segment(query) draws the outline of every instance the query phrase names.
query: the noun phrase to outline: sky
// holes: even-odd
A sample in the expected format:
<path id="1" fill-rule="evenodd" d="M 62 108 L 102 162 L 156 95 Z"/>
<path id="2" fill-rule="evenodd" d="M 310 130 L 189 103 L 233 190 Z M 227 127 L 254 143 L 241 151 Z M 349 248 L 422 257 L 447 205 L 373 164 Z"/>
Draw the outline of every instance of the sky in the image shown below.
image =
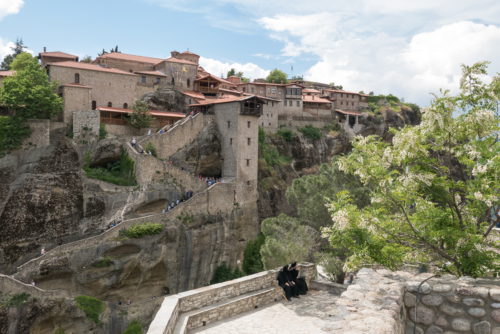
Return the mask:
<path id="1" fill-rule="evenodd" d="M 101 0 L 72 1 L 64 0 L 0 0 L 0 60 L 11 52 L 11 47 L 17 38 L 22 38 L 29 51 L 37 55 L 46 46 L 48 51 L 62 51 L 82 57 L 89 55 L 95 58 L 103 48 L 107 50 L 117 45 L 123 53 L 162 58 L 169 57 L 171 51 L 191 51 L 201 56 L 200 65 L 214 75 L 225 76 L 232 67 L 253 79 L 265 77 L 272 69 L 279 68 L 290 76 L 303 76 L 305 80 L 342 85 L 344 90 L 388 95 L 392 94 L 423 106 L 429 105 L 432 93 L 438 93 L 440 88 L 456 93 L 461 73 L 461 64 L 471 65 L 478 61 L 490 60 L 489 77 L 500 71 L 500 0 L 421 0 L 417 1 L 383 0 L 346 1 L 328 0 L 305 1 L 301 0 Z"/>

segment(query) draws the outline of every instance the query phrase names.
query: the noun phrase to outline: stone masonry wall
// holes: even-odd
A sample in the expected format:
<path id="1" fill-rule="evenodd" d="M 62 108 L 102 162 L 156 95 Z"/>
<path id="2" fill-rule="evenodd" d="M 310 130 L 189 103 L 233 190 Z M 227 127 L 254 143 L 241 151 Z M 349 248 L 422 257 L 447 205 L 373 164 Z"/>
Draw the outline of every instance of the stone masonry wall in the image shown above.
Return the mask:
<path id="1" fill-rule="evenodd" d="M 29 293 L 31 297 L 40 298 L 73 298 L 76 296 L 69 291 L 63 290 L 42 290 L 37 287 L 30 284 L 26 284 L 19 281 L 8 276 L 0 274 L 0 291 L 4 294 L 17 294 L 25 292 Z"/>
<path id="2" fill-rule="evenodd" d="M 90 143 L 98 141 L 99 137 L 100 119 L 100 110 L 80 110 L 73 112 L 73 126 L 74 138 L 75 142 L 84 144 L 86 142 Z"/>
<path id="3" fill-rule="evenodd" d="M 50 143 L 50 120 L 46 119 L 28 119 L 27 122 L 31 129 L 31 133 L 29 137 L 23 141 L 23 145 L 25 148 L 38 147 L 48 146 Z"/>

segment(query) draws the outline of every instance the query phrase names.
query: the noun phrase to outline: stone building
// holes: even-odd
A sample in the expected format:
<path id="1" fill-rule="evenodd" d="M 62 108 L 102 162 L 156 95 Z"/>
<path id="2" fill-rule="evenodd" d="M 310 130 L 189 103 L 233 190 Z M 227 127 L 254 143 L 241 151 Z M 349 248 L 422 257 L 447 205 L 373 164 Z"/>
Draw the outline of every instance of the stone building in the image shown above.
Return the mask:
<path id="1" fill-rule="evenodd" d="M 43 67 L 48 64 L 58 62 L 65 62 L 69 61 L 78 62 L 78 56 L 73 55 L 58 51 L 48 52 L 46 52 L 46 48 L 44 46 L 44 51 L 43 53 L 39 53 L 38 58 L 40 61 L 42 67 Z"/>

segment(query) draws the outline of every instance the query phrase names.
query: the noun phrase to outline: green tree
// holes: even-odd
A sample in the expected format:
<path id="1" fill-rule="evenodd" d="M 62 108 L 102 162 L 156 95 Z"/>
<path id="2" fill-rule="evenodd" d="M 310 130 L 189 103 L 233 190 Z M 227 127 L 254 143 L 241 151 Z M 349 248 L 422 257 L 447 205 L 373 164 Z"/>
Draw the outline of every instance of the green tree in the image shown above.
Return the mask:
<path id="1" fill-rule="evenodd" d="M 365 94 L 364 91 L 359 91 L 359 94 L 363 94 L 364 95 Z"/>
<path id="2" fill-rule="evenodd" d="M 235 76 L 236 74 L 236 72 L 234 68 L 232 68 L 229 72 L 228 70 L 227 77 L 228 78 L 231 76 Z"/>
<path id="3" fill-rule="evenodd" d="M 282 80 L 284 84 L 288 84 L 289 82 L 287 78 L 289 76 L 284 72 L 276 68 L 270 72 L 265 81 L 268 83 L 272 83 L 273 82 L 279 84 L 280 84 Z"/>
<path id="4" fill-rule="evenodd" d="M 242 267 L 244 273 L 249 275 L 263 271 L 264 269 L 262 262 L 262 258 L 260 252 L 261 247 L 265 241 L 265 237 L 263 233 L 259 233 L 259 234 L 255 240 L 251 240 L 248 242 L 244 251 L 244 257 Z"/>
<path id="5" fill-rule="evenodd" d="M 367 95 L 374 96 L 374 92 L 373 91 L 369 91 L 371 92 Z"/>
<path id="6" fill-rule="evenodd" d="M 6 77 L 3 83 L 3 87 L 0 91 L 0 101 L 5 105 L 9 105 L 9 110 L 15 113 L 15 115 L 25 119 L 30 118 L 47 118 L 59 114 L 63 109 L 62 98 L 53 93 L 59 82 L 50 83 L 46 71 L 40 67 L 37 58 L 33 57 L 28 53 L 21 53 L 11 64 L 12 68 L 16 69 L 16 74 L 11 77 Z"/>
<path id="7" fill-rule="evenodd" d="M 371 204 L 363 209 L 358 208 L 348 192 L 339 192 L 327 206 L 332 214 L 333 226 L 323 229 L 324 236 L 328 236 L 332 245 L 343 245 L 353 251 L 346 263 L 346 269 L 352 270 L 365 263 L 378 263 L 394 269 L 403 264 L 434 264 L 444 271 L 458 275 L 483 276 L 487 274 L 498 275 L 498 242 L 491 235 L 492 228 L 500 221 L 499 207 L 500 169 L 499 117 L 500 77 L 495 76 L 490 84 L 484 84 L 480 78 L 486 75 L 488 62 L 480 62 L 470 66 L 462 66 L 463 77 L 460 81 L 460 94 L 452 97 L 448 91 L 441 91 L 440 95 L 435 94 L 430 107 L 422 109 L 422 120 L 420 125 L 391 130 L 394 136 L 392 145 L 375 136 L 357 137 L 352 141 L 353 152 L 338 161 L 339 169 L 345 172 L 358 175 L 363 183 L 373 188 Z"/>
<path id="8" fill-rule="evenodd" d="M 15 60 L 17 56 L 23 52 L 23 51 L 28 47 L 23 45 L 23 41 L 22 38 L 16 40 L 14 47 L 11 47 L 12 51 L 13 49 L 13 54 L 12 54 L 5 56 L 0 66 L 0 70 L 7 71 L 12 69 L 11 67 L 11 63 Z"/>
<path id="9" fill-rule="evenodd" d="M 289 80 L 292 81 L 303 81 L 303 76 L 291 76 L 293 77 Z"/>
<path id="10" fill-rule="evenodd" d="M 92 57 L 88 55 L 87 55 L 81 60 L 80 61 L 80 62 L 85 63 L 91 63 L 92 61 Z"/>
<path id="11" fill-rule="evenodd" d="M 138 318 L 134 319 L 128 323 L 127 327 L 123 333 L 124 334 L 140 334 L 144 333 L 142 329 L 142 321 Z"/>
<path id="12" fill-rule="evenodd" d="M 149 113 L 149 108 L 146 102 L 141 100 L 137 100 L 131 105 L 132 112 L 126 120 L 129 124 L 139 129 L 150 127 L 151 123 L 155 118 Z"/>
<path id="13" fill-rule="evenodd" d="M 238 72 L 234 75 L 241 79 L 242 84 L 243 83 L 247 83 L 250 82 L 250 78 L 248 78 L 244 77 L 244 76 L 243 72 L 239 71 L 241 72 Z"/>

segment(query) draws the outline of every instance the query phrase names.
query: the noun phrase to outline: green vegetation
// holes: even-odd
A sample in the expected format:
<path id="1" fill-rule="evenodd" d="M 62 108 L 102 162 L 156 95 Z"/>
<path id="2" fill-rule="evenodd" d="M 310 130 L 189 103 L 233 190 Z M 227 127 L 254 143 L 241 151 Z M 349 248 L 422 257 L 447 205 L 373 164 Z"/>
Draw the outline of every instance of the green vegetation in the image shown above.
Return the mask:
<path id="1" fill-rule="evenodd" d="M 290 129 L 279 129 L 277 133 L 278 136 L 280 136 L 285 139 L 285 141 L 289 142 L 293 141 L 294 136 L 295 138 L 295 133 Z"/>
<path id="2" fill-rule="evenodd" d="M 237 266 L 233 272 L 230 265 L 229 267 L 225 261 L 216 269 L 216 271 L 214 277 L 210 282 L 210 284 L 214 284 L 223 282 L 239 278 L 244 276 L 244 273 Z"/>
<path id="3" fill-rule="evenodd" d="M 137 224 L 131 227 L 127 232 L 127 236 L 131 238 L 139 238 L 143 237 L 147 235 L 155 235 L 160 233 L 164 230 L 164 226 L 161 224 L 153 223 L 149 222 L 151 223 L 143 224 Z"/>
<path id="4" fill-rule="evenodd" d="M 243 272 L 247 275 L 249 275 L 263 271 L 264 269 L 262 262 L 262 258 L 260 253 L 261 247 L 265 241 L 265 236 L 261 231 L 255 240 L 249 240 L 245 248 L 244 253 L 244 257 L 242 266 Z"/>
<path id="5" fill-rule="evenodd" d="M 23 52 L 23 51 L 28 47 L 23 45 L 23 40 L 18 38 L 15 43 L 14 47 L 11 47 L 13 54 L 6 55 L 0 65 L 0 71 L 8 71 L 12 69 L 11 67 L 11 63 L 15 60 L 17 56 Z"/>
<path id="6" fill-rule="evenodd" d="M 146 102 L 141 100 L 137 100 L 131 105 L 132 112 L 126 120 L 127 123 L 138 129 L 146 128 L 150 126 L 154 118 L 149 112 L 149 107 Z"/>
<path id="7" fill-rule="evenodd" d="M 297 129 L 306 137 L 314 140 L 318 140 L 321 139 L 322 135 L 321 130 L 318 128 L 314 127 L 311 125 L 306 125 L 305 127 Z"/>
<path id="8" fill-rule="evenodd" d="M 270 144 L 265 143 L 265 133 L 263 129 L 259 126 L 259 132 L 258 136 L 259 142 L 259 147 L 262 153 L 264 159 L 268 166 L 273 166 L 277 165 L 280 166 L 284 164 L 289 164 L 292 162 L 292 158 L 289 156 L 281 156 L 278 151 L 277 148 Z"/>
<path id="9" fill-rule="evenodd" d="M 101 180 L 107 182 L 122 186 L 133 186 L 137 184 L 135 179 L 134 166 L 135 162 L 130 158 L 126 150 L 122 149 L 122 153 L 120 159 L 112 163 L 107 164 L 106 168 L 101 167 L 93 168 L 89 167 L 89 165 L 91 150 L 88 151 L 85 158 L 87 164 L 82 168 L 86 173 L 87 177 Z"/>
<path id="10" fill-rule="evenodd" d="M 275 82 L 273 83 L 280 84 L 282 80 L 284 84 L 288 84 L 289 82 L 287 78 L 289 76 L 284 72 L 275 68 L 275 69 L 270 72 L 270 73 L 266 78 L 266 83 L 270 83 Z"/>
<path id="11" fill-rule="evenodd" d="M 140 319 L 136 318 L 129 322 L 123 334 L 140 334 L 144 333 L 142 329 L 142 323 Z"/>
<path id="12" fill-rule="evenodd" d="M 58 325 L 58 327 L 54 333 L 52 334 L 66 334 L 66 333 L 60 325 Z"/>
<path id="13" fill-rule="evenodd" d="M 112 47 L 109 52 L 109 53 L 113 53 L 115 52 L 120 53 L 122 52 L 118 50 L 118 47 L 117 44 L 115 48 Z M 108 53 L 108 52 L 104 50 L 104 47 L 101 53 L 98 53 L 98 56 L 101 56 Z"/>
<path id="14" fill-rule="evenodd" d="M 0 117 L 0 158 L 13 151 L 22 148 L 22 141 L 27 138 L 28 138 L 31 133 L 31 129 L 25 119 L 17 116 L 13 116 L 9 117 Z"/>
<path id="15" fill-rule="evenodd" d="M 229 78 L 231 76 L 235 76 L 239 78 L 241 83 L 246 83 L 250 82 L 250 78 L 245 78 L 243 72 L 236 72 L 234 68 L 232 68 L 227 74 L 227 78 Z"/>
<path id="16" fill-rule="evenodd" d="M 104 139 L 105 139 L 108 133 L 106 130 L 106 125 L 102 123 L 101 125 L 100 123 L 99 134 L 99 140 Z"/>
<path id="17" fill-rule="evenodd" d="M 98 268 L 102 268 L 110 266 L 112 264 L 112 260 L 110 256 L 105 256 L 102 260 L 95 264 L 94 267 Z"/>
<path id="18" fill-rule="evenodd" d="M 88 55 L 84 56 L 80 61 L 80 62 L 85 63 L 91 63 L 92 61 L 92 57 Z"/>
<path id="19" fill-rule="evenodd" d="M 102 321 L 99 319 L 100 315 L 104 312 L 105 308 L 103 301 L 95 298 L 83 295 L 81 295 L 74 298 L 77 305 L 85 314 L 88 318 L 98 325 L 102 325 Z"/>
<path id="20" fill-rule="evenodd" d="M 26 293 L 26 292 L 14 294 L 7 294 L 3 295 L 1 291 L 0 294 L 0 307 L 15 307 L 19 308 L 23 307 L 28 303 L 28 299 L 30 295 L 30 294 Z"/>
<path id="21" fill-rule="evenodd" d="M 146 154 L 148 154 L 150 151 L 152 156 L 157 157 L 157 152 L 155 147 L 152 143 L 151 141 L 148 141 L 144 148 Z"/>

